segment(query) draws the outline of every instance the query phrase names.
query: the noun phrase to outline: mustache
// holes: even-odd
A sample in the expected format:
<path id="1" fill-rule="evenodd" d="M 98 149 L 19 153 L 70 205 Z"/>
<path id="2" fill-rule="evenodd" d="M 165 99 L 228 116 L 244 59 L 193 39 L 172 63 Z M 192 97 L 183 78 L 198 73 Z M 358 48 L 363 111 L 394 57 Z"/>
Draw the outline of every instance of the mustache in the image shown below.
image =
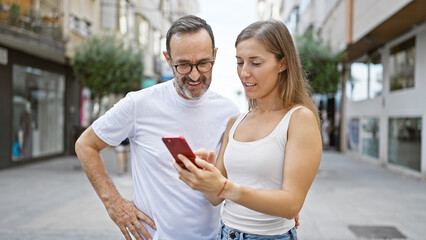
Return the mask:
<path id="1" fill-rule="evenodd" d="M 196 80 L 194 80 L 187 76 L 183 77 L 181 80 L 184 82 L 194 82 L 203 81 L 201 82 L 206 83 L 207 79 L 205 76 L 201 76 Z"/>

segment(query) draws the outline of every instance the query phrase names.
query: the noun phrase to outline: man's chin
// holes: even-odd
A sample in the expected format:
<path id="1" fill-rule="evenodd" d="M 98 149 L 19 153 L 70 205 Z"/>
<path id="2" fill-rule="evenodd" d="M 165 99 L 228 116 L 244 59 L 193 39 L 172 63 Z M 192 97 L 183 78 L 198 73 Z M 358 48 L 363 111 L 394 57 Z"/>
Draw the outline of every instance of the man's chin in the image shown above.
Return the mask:
<path id="1" fill-rule="evenodd" d="M 185 91 L 185 96 L 190 99 L 193 100 L 198 100 L 205 94 L 206 90 L 202 90 L 201 92 L 196 92 L 198 93 L 187 91 Z"/>

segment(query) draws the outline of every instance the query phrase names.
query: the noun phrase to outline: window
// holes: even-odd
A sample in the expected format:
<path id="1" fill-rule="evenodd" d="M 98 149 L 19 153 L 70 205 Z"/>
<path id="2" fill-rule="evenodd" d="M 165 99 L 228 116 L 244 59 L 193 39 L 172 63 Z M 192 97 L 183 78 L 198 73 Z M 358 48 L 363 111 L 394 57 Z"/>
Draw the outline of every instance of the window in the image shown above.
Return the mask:
<path id="1" fill-rule="evenodd" d="M 381 57 L 380 55 L 376 55 L 376 56 L 372 58 L 370 63 L 369 66 L 369 98 L 374 98 L 379 96 L 382 94 L 383 84 L 383 66 L 381 62 Z"/>
<path id="2" fill-rule="evenodd" d="M 128 31 L 128 21 L 127 23 L 128 16 L 127 18 L 128 10 L 128 4 L 126 0 L 118 0 L 120 1 L 119 16 L 119 23 L 120 31 L 122 34 L 126 34 Z"/>
<path id="3" fill-rule="evenodd" d="M 81 23 L 80 19 L 76 16 L 71 14 L 70 17 L 70 30 L 74 31 L 75 32 L 79 32 L 80 30 L 80 23 Z"/>
<path id="4" fill-rule="evenodd" d="M 368 98 L 368 64 L 360 62 L 356 62 L 351 64 L 350 73 L 350 77 L 349 84 L 347 88 L 347 96 L 353 101 L 357 101 L 364 100 Z"/>
<path id="5" fill-rule="evenodd" d="M 13 114 L 12 139 L 13 143 L 12 150 L 12 160 L 16 161 L 29 159 L 35 157 L 43 156 L 60 153 L 64 151 L 64 104 L 65 82 L 65 76 L 55 73 L 27 66 L 13 65 Z"/>
<path id="6" fill-rule="evenodd" d="M 154 30 L 153 39 L 154 37 L 153 42 L 153 52 L 156 56 L 160 56 L 161 54 L 161 35 L 160 31 L 156 30 Z"/>
<path id="7" fill-rule="evenodd" d="M 421 147 L 421 133 L 422 125 L 421 127 L 422 118 L 389 118 L 389 131 L 388 154 L 389 162 L 393 163 L 410 168 L 415 170 L 420 171 Z"/>
<path id="8" fill-rule="evenodd" d="M 414 79 L 415 57 L 415 38 L 412 38 L 404 42 L 395 46 L 391 49 L 390 66 L 390 82 L 391 80 L 390 89 L 391 91 L 414 87 Z"/>
<path id="9" fill-rule="evenodd" d="M 357 118 L 352 118 L 348 123 L 347 142 L 347 146 L 349 151 L 350 150 L 356 152 L 358 152 L 359 138 L 359 119 Z"/>
<path id="10" fill-rule="evenodd" d="M 139 43 L 144 49 L 147 47 L 149 40 L 149 23 L 141 16 L 139 16 L 138 19 L 138 39 Z"/>
<path id="11" fill-rule="evenodd" d="M 133 40 L 134 39 L 135 39 L 136 26 L 135 24 L 136 20 L 135 18 L 134 7 L 133 5 L 129 3 L 127 6 L 127 28 L 129 37 Z"/>
<path id="12" fill-rule="evenodd" d="M 83 37 L 84 36 L 87 37 L 91 35 L 91 22 L 88 20 L 82 21 L 83 25 L 82 23 L 81 33 Z"/>
<path id="13" fill-rule="evenodd" d="M 380 131 L 379 118 L 364 118 L 362 121 L 362 129 L 361 127 L 362 135 L 362 151 L 364 155 L 370 156 L 375 158 L 379 158 L 379 147 Z"/>
<path id="14" fill-rule="evenodd" d="M 286 25 L 291 34 L 295 34 L 297 32 L 298 18 L 298 8 L 294 8 L 291 12 L 287 21 L 286 20 Z"/>
<path id="15" fill-rule="evenodd" d="M 351 64 L 350 71 L 350 78 L 347 83 L 346 93 L 348 98 L 353 101 L 359 101 L 374 98 L 380 96 L 382 92 L 383 84 L 383 66 L 381 62 L 381 55 L 374 55 L 374 57 L 370 57 L 364 62 L 355 62 Z"/>
<path id="16" fill-rule="evenodd" d="M 101 24 L 102 28 L 110 30 L 115 30 L 119 27 L 117 26 L 118 20 L 118 8 L 118 4 L 117 0 L 104 0 L 102 1 L 101 12 L 102 16 L 101 17 Z"/>

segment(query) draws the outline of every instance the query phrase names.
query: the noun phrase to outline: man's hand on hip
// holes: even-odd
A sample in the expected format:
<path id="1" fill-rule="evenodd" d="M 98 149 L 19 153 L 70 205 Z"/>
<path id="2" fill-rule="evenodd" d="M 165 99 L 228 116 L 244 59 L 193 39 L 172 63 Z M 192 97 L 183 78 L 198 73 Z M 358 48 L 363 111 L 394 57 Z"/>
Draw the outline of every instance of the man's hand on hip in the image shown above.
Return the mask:
<path id="1" fill-rule="evenodd" d="M 152 219 L 138 209 L 136 207 L 133 202 L 123 198 L 119 197 L 110 203 L 105 205 L 109 214 L 111 218 L 119 228 L 127 240 L 131 240 L 129 232 L 138 240 L 143 240 L 140 234 L 146 239 L 152 239 L 152 237 L 147 230 L 140 221 L 144 222 L 150 226 L 151 228 L 156 229 L 155 225 Z M 140 233 L 139 235 L 138 230 Z"/>

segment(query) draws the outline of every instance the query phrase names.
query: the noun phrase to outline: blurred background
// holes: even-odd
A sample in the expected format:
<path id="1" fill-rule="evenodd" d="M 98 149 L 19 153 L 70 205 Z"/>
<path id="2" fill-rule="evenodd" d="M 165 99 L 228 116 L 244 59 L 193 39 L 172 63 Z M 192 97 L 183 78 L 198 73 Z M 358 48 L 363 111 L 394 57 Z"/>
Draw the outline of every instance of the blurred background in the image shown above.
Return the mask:
<path id="1" fill-rule="evenodd" d="M 79 135 L 99 116 L 103 114 L 129 91 L 146 88 L 171 79 L 173 75 L 162 54 L 165 49 L 165 35 L 172 22 L 181 16 L 193 14 L 204 18 L 213 27 L 218 53 L 213 73 L 212 88 L 236 102 L 243 112 L 248 105 L 236 71 L 234 42 L 239 32 L 254 21 L 272 19 L 282 20 L 293 35 L 307 79 L 312 87 L 312 98 L 317 107 L 323 123 L 324 150 L 329 150 L 352 158 L 364 160 L 373 166 L 381 166 L 422 180 L 426 178 L 426 113 L 426 0 L 170 0 L 0 0 L 0 127 L 0 175 L 6 175 L 6 170 L 66 157 L 75 157 L 74 144 Z"/>
<path id="2" fill-rule="evenodd" d="M 212 88 L 233 100 L 245 111 L 247 104 L 236 72 L 234 42 L 237 35 L 244 27 L 257 20 L 278 19 L 286 23 L 296 42 L 307 77 L 313 88 L 312 97 L 326 126 L 322 134 L 329 134 L 326 147 L 401 169 L 420 176 L 426 176 L 426 140 L 426 132 L 421 130 L 426 120 L 426 86 L 424 82 L 426 58 L 426 1 L 420 0 L 246 0 L 213 1 L 201 0 L 99 0 L 81 1 L 59 0 L 0 0 L 0 50 L 1 104 L 0 169 L 53 156 L 72 154 L 75 140 L 81 132 L 130 90 L 137 90 L 171 79 L 173 75 L 162 54 L 165 49 L 165 34 L 171 23 L 180 16 L 194 14 L 203 17 L 213 28 L 219 50 L 214 70 Z M 125 55 L 134 54 L 133 65 L 118 65 L 129 60 L 103 55 L 107 48 L 129 51 Z M 111 35 L 116 43 L 108 45 L 108 39 Z M 103 66 L 117 66 L 108 72 Z M 109 62 L 101 60 L 114 58 Z"/>

